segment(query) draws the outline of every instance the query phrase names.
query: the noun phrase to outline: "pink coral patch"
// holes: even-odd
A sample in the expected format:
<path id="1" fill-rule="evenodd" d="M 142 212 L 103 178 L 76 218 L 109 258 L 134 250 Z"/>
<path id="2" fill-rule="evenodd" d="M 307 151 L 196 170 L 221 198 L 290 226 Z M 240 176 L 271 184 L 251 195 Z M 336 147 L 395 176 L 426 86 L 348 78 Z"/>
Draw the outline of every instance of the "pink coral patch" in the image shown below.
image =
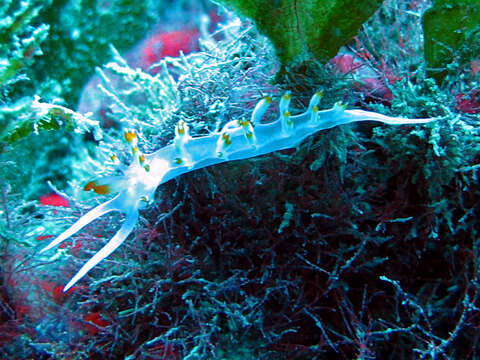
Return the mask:
<path id="1" fill-rule="evenodd" d="M 62 207 L 69 207 L 69 205 L 68 200 L 61 196 L 55 193 L 51 193 L 43 196 L 40 196 L 39 199 L 42 205 L 46 205 Z"/>
<path id="2" fill-rule="evenodd" d="M 93 312 L 83 316 L 83 320 L 86 322 L 85 327 L 87 331 L 90 335 L 94 335 L 98 333 L 102 327 L 103 328 L 104 328 L 111 324 L 108 320 L 104 320 L 99 312 Z"/>
<path id="3" fill-rule="evenodd" d="M 53 235 L 38 235 L 40 236 L 36 236 L 36 240 L 43 241 L 41 240 L 46 240 L 51 238 L 55 236 Z"/>
<path id="4" fill-rule="evenodd" d="M 144 54 L 142 59 L 141 68 L 146 69 L 152 64 L 167 56 L 174 57 L 178 57 L 181 51 L 188 53 L 192 51 L 198 50 L 198 39 L 200 35 L 198 29 L 189 29 L 183 30 L 161 33 L 160 33 L 147 39 L 144 49 Z"/>
<path id="5" fill-rule="evenodd" d="M 471 62 L 471 67 L 472 71 L 475 76 L 479 73 L 480 73 L 480 60 L 476 60 Z"/>
<path id="6" fill-rule="evenodd" d="M 357 71 L 362 65 L 362 63 L 357 61 L 355 61 L 353 56 L 348 54 L 344 54 L 346 55 L 338 55 L 334 57 L 334 58 L 330 60 L 330 63 L 334 65 L 343 73 L 349 73 Z"/>
<path id="7" fill-rule="evenodd" d="M 480 113 L 480 89 L 472 91 L 471 96 L 468 96 L 460 93 L 455 96 L 457 104 L 455 108 L 463 113 L 474 114 Z"/>

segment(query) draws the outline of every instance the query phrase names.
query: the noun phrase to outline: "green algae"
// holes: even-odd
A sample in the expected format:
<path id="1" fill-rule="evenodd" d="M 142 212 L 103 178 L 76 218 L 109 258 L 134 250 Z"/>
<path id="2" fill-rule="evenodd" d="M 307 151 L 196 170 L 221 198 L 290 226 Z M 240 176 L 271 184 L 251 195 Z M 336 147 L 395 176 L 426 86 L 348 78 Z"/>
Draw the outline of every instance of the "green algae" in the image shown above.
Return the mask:
<path id="1" fill-rule="evenodd" d="M 238 13 L 253 19 L 259 31 L 267 36 L 275 46 L 276 52 L 283 65 L 299 64 L 313 57 L 323 63 L 335 56 L 341 46 L 354 37 L 362 25 L 378 8 L 382 4 L 382 0 L 359 0 L 355 1 L 337 0 L 308 0 L 304 1 L 288 0 L 221 0 L 219 2 L 235 9 Z"/>
<path id="2" fill-rule="evenodd" d="M 480 0 L 433 0 L 433 6 L 426 11 L 422 20 L 425 42 L 425 58 L 430 76 L 434 77 L 437 81 L 441 82 L 445 77 L 449 71 L 449 67 L 461 61 L 470 61 L 478 59 L 480 47 Z"/>

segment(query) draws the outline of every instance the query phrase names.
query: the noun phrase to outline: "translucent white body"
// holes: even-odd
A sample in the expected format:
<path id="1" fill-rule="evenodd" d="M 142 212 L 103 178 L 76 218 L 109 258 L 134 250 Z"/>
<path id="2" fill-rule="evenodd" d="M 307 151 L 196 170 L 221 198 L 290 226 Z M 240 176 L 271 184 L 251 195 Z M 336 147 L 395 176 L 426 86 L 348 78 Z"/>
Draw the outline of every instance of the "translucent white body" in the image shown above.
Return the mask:
<path id="1" fill-rule="evenodd" d="M 288 112 L 290 96 L 287 92 L 281 99 L 279 104 L 280 116 L 276 121 L 262 125 L 260 121 L 271 101 L 269 97 L 262 99 L 255 108 L 250 121 L 243 120 L 228 122 L 220 132 L 198 137 L 189 137 L 187 124 L 181 122 L 176 126 L 174 142 L 151 154 L 142 155 L 124 171 L 124 176 L 106 179 L 107 185 L 119 192 L 114 198 L 99 205 L 85 214 L 40 252 L 43 252 L 57 245 L 74 234 L 95 219 L 111 211 L 118 211 L 125 214 L 125 219 L 121 227 L 111 240 L 84 265 L 65 287 L 64 291 L 68 290 L 89 271 L 103 259 L 110 255 L 117 247 L 121 245 L 136 226 L 139 210 L 152 198 L 156 189 L 160 184 L 185 173 L 198 169 L 228 161 L 250 158 L 281 150 L 295 147 L 307 137 L 319 131 L 344 124 L 361 121 L 379 121 L 390 125 L 419 124 L 432 122 L 436 118 L 422 119 L 410 119 L 385 116 L 377 113 L 358 110 L 346 110 L 344 106 L 336 104 L 332 109 L 320 111 L 316 108 L 322 93 L 317 93 L 312 97 L 308 109 L 300 114 L 292 116 Z"/>

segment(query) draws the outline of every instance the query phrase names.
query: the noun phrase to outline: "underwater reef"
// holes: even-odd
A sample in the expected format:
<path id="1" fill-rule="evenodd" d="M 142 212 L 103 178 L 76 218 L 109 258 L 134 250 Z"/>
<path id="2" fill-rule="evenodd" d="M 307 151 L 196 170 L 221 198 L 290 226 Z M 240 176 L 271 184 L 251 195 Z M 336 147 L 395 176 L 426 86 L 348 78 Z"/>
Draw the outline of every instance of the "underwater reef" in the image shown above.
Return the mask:
<path id="1" fill-rule="evenodd" d="M 0 359 L 480 359 L 480 238 L 479 234 L 480 106 L 480 1 L 448 0 L 265 0 L 173 1 L 86 0 L 7 0 L 0 5 Z"/>

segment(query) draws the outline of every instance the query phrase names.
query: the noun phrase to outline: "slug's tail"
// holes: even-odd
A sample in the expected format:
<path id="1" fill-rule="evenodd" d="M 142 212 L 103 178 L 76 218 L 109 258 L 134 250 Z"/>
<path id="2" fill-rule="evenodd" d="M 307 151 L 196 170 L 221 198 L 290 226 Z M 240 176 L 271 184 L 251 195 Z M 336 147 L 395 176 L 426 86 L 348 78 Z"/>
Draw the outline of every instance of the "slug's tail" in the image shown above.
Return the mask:
<path id="1" fill-rule="evenodd" d="M 351 116 L 353 121 L 366 121 L 370 120 L 379 121 L 391 125 L 418 124 L 422 124 L 431 122 L 440 119 L 438 118 L 430 118 L 414 119 L 410 119 L 398 117 L 392 117 L 373 112 L 366 111 L 362 110 L 346 110 L 345 113 Z"/>

